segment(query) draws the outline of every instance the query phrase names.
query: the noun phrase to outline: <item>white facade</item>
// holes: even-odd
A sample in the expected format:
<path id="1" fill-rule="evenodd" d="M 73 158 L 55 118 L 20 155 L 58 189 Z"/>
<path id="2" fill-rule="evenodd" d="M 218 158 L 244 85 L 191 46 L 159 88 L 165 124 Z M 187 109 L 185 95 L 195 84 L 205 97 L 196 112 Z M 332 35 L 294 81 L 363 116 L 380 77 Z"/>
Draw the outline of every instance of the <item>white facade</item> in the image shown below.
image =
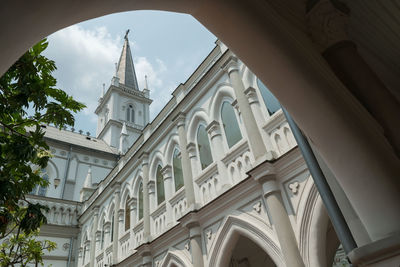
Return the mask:
<path id="1" fill-rule="evenodd" d="M 131 80 L 128 86 L 120 82 L 122 75 L 119 67 L 111 85 L 99 102 L 96 112 L 98 116 L 98 138 L 87 140 L 98 145 L 97 149 L 79 144 L 70 145 L 48 138 L 54 157 L 48 167 L 51 182 L 55 177 L 66 177 L 56 189 L 52 182 L 45 196 L 72 200 L 68 201 L 34 196 L 35 201 L 46 201 L 52 206 L 49 224 L 43 227 L 42 235 L 56 241 L 61 248 L 67 243 L 73 245 L 69 254 L 59 250 L 45 256 L 46 264 L 77 266 L 196 266 L 331 266 L 339 243 L 294 138 L 282 112 L 268 96 L 255 75 L 218 40 L 217 45 L 192 76 L 175 90 L 172 98 L 154 120 L 148 125 L 148 107 L 151 102 L 147 87 L 140 92 Z M 125 64 L 129 48 L 127 37 L 118 66 Z M 57 233 L 60 228 L 75 229 L 60 238 Z M 134 122 L 128 116 L 128 108 L 133 108 L 135 115 Z M 70 168 L 64 176 L 65 169 L 62 165 Z M 78 134 L 62 131 L 70 136 Z M 345 201 L 345 196 L 337 196 Z"/>

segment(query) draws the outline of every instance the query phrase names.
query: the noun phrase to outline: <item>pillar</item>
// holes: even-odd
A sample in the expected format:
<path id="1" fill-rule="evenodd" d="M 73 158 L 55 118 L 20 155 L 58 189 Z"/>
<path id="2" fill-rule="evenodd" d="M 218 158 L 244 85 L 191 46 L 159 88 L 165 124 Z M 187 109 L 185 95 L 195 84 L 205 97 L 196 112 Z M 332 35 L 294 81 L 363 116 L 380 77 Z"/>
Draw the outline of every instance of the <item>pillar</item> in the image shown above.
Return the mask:
<path id="1" fill-rule="evenodd" d="M 240 57 L 255 74 L 262 80 L 285 107 L 315 146 L 335 176 L 365 227 L 372 240 L 384 239 L 394 235 L 400 231 L 400 210 L 397 203 L 400 203 L 400 162 L 371 119 L 333 73 L 325 61 L 312 44 L 308 35 L 295 28 L 282 18 L 267 1 L 248 1 L 209 1 L 197 9 L 193 14 L 199 21 L 215 34 Z M 220 23 L 221 18 L 216 14 L 224 14 L 224 23 Z M 228 24 L 230 31 L 225 31 Z"/>
<path id="2" fill-rule="evenodd" d="M 179 138 L 179 145 L 181 154 L 182 170 L 183 175 L 184 179 L 185 193 L 188 209 L 192 210 L 196 209 L 196 203 L 194 189 L 193 181 L 192 166 L 191 161 L 189 157 L 188 148 L 185 125 L 185 113 L 179 113 L 174 119 L 177 125 L 178 132 Z"/>
<path id="3" fill-rule="evenodd" d="M 113 245 L 113 264 L 117 264 L 119 259 L 118 256 L 119 235 L 119 217 L 120 197 L 120 185 L 121 184 L 117 183 L 114 186 L 114 211 L 113 240 L 112 239 Z"/>
<path id="4" fill-rule="evenodd" d="M 92 240 L 90 248 L 90 267 L 94 267 L 95 265 L 96 244 L 96 233 L 98 225 L 99 206 L 95 206 L 93 209 L 93 226 L 91 230 L 91 240 Z"/>
<path id="5" fill-rule="evenodd" d="M 260 162 L 265 156 L 267 151 L 265 146 L 263 140 L 253 113 L 252 112 L 250 105 L 245 94 L 245 90 L 243 82 L 240 76 L 238 63 L 238 59 L 232 55 L 223 66 L 224 70 L 228 73 L 230 82 L 234 90 L 239 108 L 241 114 L 243 119 L 243 123 L 245 126 L 249 144 L 251 150 L 254 156 L 255 162 Z"/>
<path id="6" fill-rule="evenodd" d="M 163 176 L 164 182 L 165 195 L 166 211 L 166 225 L 167 227 L 172 225 L 172 220 L 173 216 L 172 211 L 172 207 L 169 201 L 172 197 L 174 192 L 174 187 L 172 180 L 172 168 L 170 165 L 166 165 L 161 171 Z"/>
<path id="7" fill-rule="evenodd" d="M 355 43 L 348 37 L 347 32 L 349 16 L 348 11 L 343 8 L 341 10 L 335 6 L 329 0 L 321 0 L 308 11 L 307 16 L 308 27 L 314 42 L 317 46 L 333 71 L 343 83 L 381 125 L 384 131 L 386 137 L 400 158 L 400 126 L 400 104 L 370 67 L 364 60 L 358 52 Z M 329 18 L 329 24 L 325 23 Z M 324 14 L 323 18 L 320 14 Z M 334 29 L 333 31 L 328 29 Z"/>
<path id="8" fill-rule="evenodd" d="M 212 151 L 214 162 L 216 162 L 220 179 L 221 185 L 221 190 L 224 191 L 230 187 L 229 178 L 226 166 L 222 161 L 222 160 L 225 155 L 224 141 L 222 136 L 221 131 L 220 123 L 216 121 L 212 121 L 207 127 L 206 129 L 209 135 L 211 142 Z"/>
<path id="9" fill-rule="evenodd" d="M 197 213 L 193 212 L 185 216 L 181 221 L 182 226 L 187 228 L 189 231 L 189 241 L 192 258 L 193 267 L 203 267 L 204 265 L 202 246 L 201 229 L 200 225 L 198 221 Z"/>
<path id="10" fill-rule="evenodd" d="M 281 250 L 285 260 L 286 266 L 295 267 L 305 267 L 297 245 L 297 241 L 281 196 L 281 193 L 271 166 L 269 162 L 264 163 L 257 166 L 257 167 L 250 171 L 250 175 L 261 184 L 263 193 L 271 220 L 279 241 Z"/>
<path id="11" fill-rule="evenodd" d="M 148 153 L 144 153 L 141 155 L 142 163 L 143 185 L 143 238 L 143 243 L 149 242 L 151 238 L 150 231 L 150 218 L 149 187 L 149 178 Z"/>

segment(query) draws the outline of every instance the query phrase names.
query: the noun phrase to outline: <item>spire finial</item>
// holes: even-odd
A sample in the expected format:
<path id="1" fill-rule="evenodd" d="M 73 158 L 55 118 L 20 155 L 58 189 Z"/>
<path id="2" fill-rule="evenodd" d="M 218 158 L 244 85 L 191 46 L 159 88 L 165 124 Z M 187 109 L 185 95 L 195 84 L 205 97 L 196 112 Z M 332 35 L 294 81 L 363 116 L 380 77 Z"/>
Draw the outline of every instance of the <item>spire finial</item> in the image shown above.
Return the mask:
<path id="1" fill-rule="evenodd" d="M 128 40 L 128 35 L 130 30 L 128 29 L 125 34 L 124 39 L 127 40 Z"/>
<path id="2" fill-rule="evenodd" d="M 148 89 L 148 84 L 147 75 L 145 75 L 145 89 Z"/>
<path id="3" fill-rule="evenodd" d="M 101 98 L 103 98 L 105 94 L 105 83 L 103 83 L 102 91 Z"/>

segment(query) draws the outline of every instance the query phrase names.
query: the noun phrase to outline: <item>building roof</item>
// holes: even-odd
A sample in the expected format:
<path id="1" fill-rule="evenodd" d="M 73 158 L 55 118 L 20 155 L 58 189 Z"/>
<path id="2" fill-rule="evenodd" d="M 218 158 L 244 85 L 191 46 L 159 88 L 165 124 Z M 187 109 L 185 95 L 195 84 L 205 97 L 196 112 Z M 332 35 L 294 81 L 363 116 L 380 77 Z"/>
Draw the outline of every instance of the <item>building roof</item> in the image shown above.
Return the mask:
<path id="1" fill-rule="evenodd" d="M 46 125 L 45 132 L 45 138 L 52 140 L 66 143 L 70 144 L 103 152 L 114 154 L 118 154 L 117 149 L 109 146 L 102 140 L 94 137 L 88 136 L 78 133 L 66 130 L 60 130 L 52 126 Z"/>
<path id="2" fill-rule="evenodd" d="M 125 39 L 121 55 L 117 66 L 116 75 L 119 79 L 119 82 L 130 88 L 134 89 L 139 90 L 138 84 L 133 62 L 132 55 L 129 44 L 128 35 L 129 31 L 128 29 L 124 38 Z"/>

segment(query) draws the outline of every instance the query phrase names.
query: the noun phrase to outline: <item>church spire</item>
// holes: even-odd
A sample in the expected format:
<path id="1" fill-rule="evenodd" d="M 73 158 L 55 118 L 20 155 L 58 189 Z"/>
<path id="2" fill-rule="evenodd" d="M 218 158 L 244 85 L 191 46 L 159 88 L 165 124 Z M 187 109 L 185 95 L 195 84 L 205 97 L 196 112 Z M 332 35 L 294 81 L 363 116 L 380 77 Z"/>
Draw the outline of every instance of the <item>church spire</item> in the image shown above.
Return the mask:
<path id="1" fill-rule="evenodd" d="M 125 39 L 122 51 L 117 67 L 116 73 L 116 77 L 119 78 L 119 82 L 124 85 L 128 87 L 132 88 L 136 90 L 139 90 L 138 84 L 133 62 L 131 50 L 129 44 L 128 36 L 129 30 L 129 28 L 126 32 L 124 39 Z"/>

